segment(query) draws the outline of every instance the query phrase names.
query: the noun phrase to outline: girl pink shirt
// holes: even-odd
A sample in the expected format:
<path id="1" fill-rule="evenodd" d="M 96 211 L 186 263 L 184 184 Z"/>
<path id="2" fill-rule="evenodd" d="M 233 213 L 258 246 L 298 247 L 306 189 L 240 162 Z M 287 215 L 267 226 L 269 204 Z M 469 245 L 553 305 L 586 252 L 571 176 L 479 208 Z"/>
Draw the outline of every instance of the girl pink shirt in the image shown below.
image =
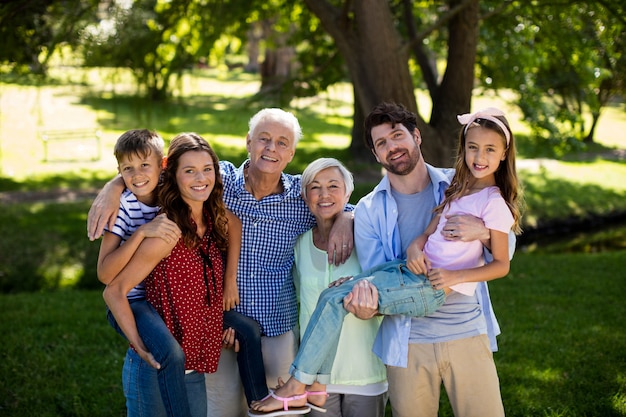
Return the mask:
<path id="1" fill-rule="evenodd" d="M 501 194 L 498 186 L 491 186 L 483 189 L 476 193 L 461 197 L 453 201 L 444 208 L 435 232 L 429 236 L 423 251 L 431 262 L 433 268 L 442 268 L 450 270 L 468 269 L 481 266 L 485 263 L 483 253 L 484 248 L 482 242 L 477 240 L 469 242 L 455 241 L 448 241 L 444 239 L 442 231 L 445 224 L 447 215 L 466 214 L 481 218 L 488 229 L 499 231 L 508 234 L 514 222 L 512 214 Z M 455 291 L 468 296 L 474 294 L 477 284 L 476 282 L 456 284 L 450 288 Z"/>

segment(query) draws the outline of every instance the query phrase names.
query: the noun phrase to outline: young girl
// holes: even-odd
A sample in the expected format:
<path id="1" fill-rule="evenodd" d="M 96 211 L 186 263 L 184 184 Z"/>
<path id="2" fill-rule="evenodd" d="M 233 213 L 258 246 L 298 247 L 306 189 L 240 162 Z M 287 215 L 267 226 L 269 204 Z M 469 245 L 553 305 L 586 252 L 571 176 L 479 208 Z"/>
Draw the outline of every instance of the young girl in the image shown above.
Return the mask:
<path id="1" fill-rule="evenodd" d="M 347 313 L 342 302 L 358 281 L 367 280 L 378 289 L 380 314 L 401 314 L 416 317 L 432 314 L 445 300 L 445 293 L 455 291 L 472 294 L 476 282 L 507 275 L 509 267 L 508 234 L 510 230 L 519 231 L 521 201 L 515 167 L 515 147 L 512 134 L 503 113 L 495 108 L 473 114 L 460 116 L 459 121 L 465 125 L 461 132 L 456 167 L 457 171 L 444 201 L 436 210 L 438 214 L 428 228 L 424 236 L 417 239 L 407 251 L 409 262 L 392 261 L 350 278 L 339 286 L 327 289 L 322 293 L 303 337 L 298 354 L 292 365 L 291 378 L 262 401 L 254 402 L 248 415 L 275 415 L 278 410 L 305 404 L 310 386 L 327 379 L 335 353 L 343 319 Z M 483 247 L 481 242 L 460 242 L 447 240 L 441 233 L 434 233 L 435 229 L 441 231 L 447 215 L 456 213 L 470 214 L 481 218 L 490 232 L 493 261 L 485 265 L 483 259 Z"/>
<path id="2" fill-rule="evenodd" d="M 182 234 L 180 240 L 169 243 L 159 238 L 144 238 L 129 262 L 104 291 L 104 298 L 119 325 L 135 350 L 129 350 L 124 370 L 129 376 L 124 382 L 129 415 L 144 415 L 160 409 L 160 398 L 155 398 L 151 374 L 155 372 L 145 362 L 157 369 L 161 366 L 146 348 L 138 331 L 125 294 L 145 277 L 146 297 L 159 314 L 185 354 L 185 379 L 192 416 L 206 416 L 206 393 L 203 373 L 215 372 L 222 347 L 223 286 L 225 263 L 237 262 L 237 256 L 225 258 L 229 236 L 241 234 L 241 227 L 236 217 L 228 213 L 222 199 L 223 190 L 217 156 L 204 139 L 194 133 L 184 133 L 172 140 L 159 196 L 160 210 L 176 223 Z"/>

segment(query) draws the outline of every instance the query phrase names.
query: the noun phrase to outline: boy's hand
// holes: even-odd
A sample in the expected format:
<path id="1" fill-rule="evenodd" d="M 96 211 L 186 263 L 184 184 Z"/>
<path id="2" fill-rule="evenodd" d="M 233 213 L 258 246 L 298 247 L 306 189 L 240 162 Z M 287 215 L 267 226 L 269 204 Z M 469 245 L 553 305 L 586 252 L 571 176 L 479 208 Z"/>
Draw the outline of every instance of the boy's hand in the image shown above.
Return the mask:
<path id="1" fill-rule="evenodd" d="M 144 237 L 160 238 L 170 245 L 178 241 L 181 236 L 181 232 L 178 226 L 164 214 L 160 214 L 151 221 L 139 227 L 138 231 L 142 233 Z"/>
<path id="2" fill-rule="evenodd" d="M 236 352 L 239 352 L 239 342 L 236 338 L 235 335 L 235 331 L 233 328 L 229 328 L 224 330 L 222 340 L 222 347 L 226 349 L 233 349 L 235 353 Z"/>
<path id="3" fill-rule="evenodd" d="M 157 370 L 161 368 L 160 364 L 158 363 L 150 352 L 144 349 L 141 349 L 135 346 L 134 347 L 137 352 L 141 358 L 151 366 Z"/>

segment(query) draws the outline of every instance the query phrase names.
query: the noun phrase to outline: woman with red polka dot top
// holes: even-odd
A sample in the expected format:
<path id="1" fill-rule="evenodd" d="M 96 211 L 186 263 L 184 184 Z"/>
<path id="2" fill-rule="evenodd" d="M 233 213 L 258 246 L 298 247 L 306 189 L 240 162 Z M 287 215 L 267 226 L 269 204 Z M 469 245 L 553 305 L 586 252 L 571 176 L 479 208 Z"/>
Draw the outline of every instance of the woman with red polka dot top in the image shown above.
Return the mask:
<path id="1" fill-rule="evenodd" d="M 124 381 L 128 409 L 139 413 L 151 409 L 152 398 L 146 399 L 146 390 L 142 383 L 152 383 L 149 373 L 160 367 L 139 336 L 127 299 L 126 293 L 145 277 L 146 297 L 163 319 L 167 327 L 181 346 L 185 356 L 185 380 L 192 416 L 206 416 L 206 394 L 204 373 L 214 373 L 217 369 L 223 338 L 223 291 L 225 262 L 237 262 L 237 256 L 225 257 L 229 240 L 241 239 L 241 224 L 238 218 L 226 210 L 223 200 L 223 187 L 217 155 L 203 138 L 194 133 L 182 133 L 171 141 L 159 195 L 160 210 L 177 224 L 183 234 L 177 242 L 167 243 L 163 239 L 145 238 L 131 260 L 104 292 L 104 299 L 133 348 L 134 357 L 128 354 L 124 365 L 129 376 L 128 381 Z"/>

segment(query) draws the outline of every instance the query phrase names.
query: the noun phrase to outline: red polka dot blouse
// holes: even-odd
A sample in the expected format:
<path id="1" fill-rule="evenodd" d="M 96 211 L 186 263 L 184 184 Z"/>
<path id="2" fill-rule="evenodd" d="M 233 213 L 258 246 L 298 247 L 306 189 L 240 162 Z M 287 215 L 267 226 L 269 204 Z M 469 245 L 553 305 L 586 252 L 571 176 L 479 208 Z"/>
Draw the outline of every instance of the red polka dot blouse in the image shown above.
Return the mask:
<path id="1" fill-rule="evenodd" d="M 224 265 L 222 253 L 210 239 L 212 224 L 207 218 L 208 226 L 199 248 L 190 249 L 186 247 L 181 238 L 168 257 L 163 259 L 145 280 L 147 298 L 157 311 L 184 351 L 186 358 L 186 369 L 213 374 L 217 369 L 221 349 L 223 318 L 223 283 Z"/>

